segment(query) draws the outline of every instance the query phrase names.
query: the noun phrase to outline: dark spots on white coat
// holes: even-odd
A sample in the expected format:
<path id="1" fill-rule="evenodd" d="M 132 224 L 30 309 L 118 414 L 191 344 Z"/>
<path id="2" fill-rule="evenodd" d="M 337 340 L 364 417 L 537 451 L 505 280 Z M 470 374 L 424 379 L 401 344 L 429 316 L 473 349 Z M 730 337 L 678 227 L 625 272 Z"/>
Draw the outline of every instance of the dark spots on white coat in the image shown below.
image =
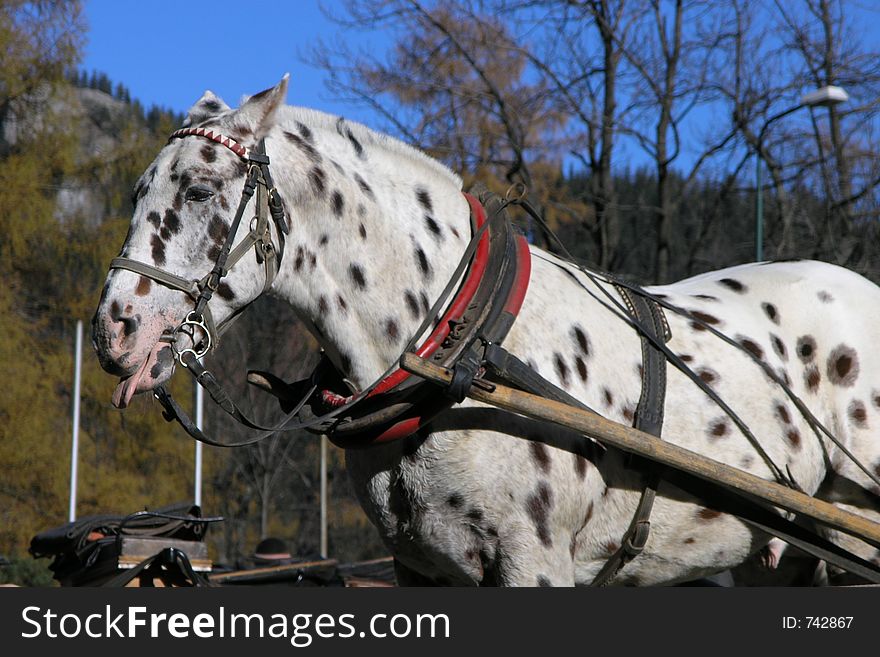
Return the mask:
<path id="1" fill-rule="evenodd" d="M 174 359 L 173 353 L 170 346 L 166 346 L 159 350 L 156 356 L 156 362 L 151 369 L 150 374 L 153 379 L 157 379 L 161 375 L 162 371 L 172 366 Z"/>
<path id="2" fill-rule="evenodd" d="M 730 433 L 728 420 L 725 418 L 721 418 L 712 421 L 707 428 L 707 433 L 710 438 L 715 439 L 719 439 L 725 437 Z"/>
<path id="3" fill-rule="evenodd" d="M 698 331 L 702 331 L 706 330 L 706 325 L 711 325 L 713 326 L 721 324 L 721 320 L 716 317 L 715 316 L 705 312 L 697 310 L 691 310 L 690 315 L 695 319 L 690 324 L 691 328 Z"/>
<path id="4" fill-rule="evenodd" d="M 800 360 L 804 363 L 810 363 L 815 357 L 817 345 L 815 338 L 810 335 L 805 335 L 798 338 L 796 345 L 796 352 Z"/>
<path id="5" fill-rule="evenodd" d="M 710 368 L 701 368 L 696 372 L 701 380 L 708 385 L 711 385 L 717 382 L 719 379 L 718 373 Z"/>
<path id="6" fill-rule="evenodd" d="M 718 518 L 722 515 L 720 511 L 704 507 L 703 507 L 698 510 L 696 515 L 698 520 L 707 522 L 714 520 Z"/>
<path id="7" fill-rule="evenodd" d="M 417 298 L 411 290 L 406 290 L 404 296 L 405 304 L 412 319 L 417 321 L 420 317 L 420 312 Z"/>
<path id="8" fill-rule="evenodd" d="M 432 276 L 432 272 L 430 264 L 424 251 L 418 244 L 414 252 L 418 267 L 424 277 L 430 279 Z"/>
<path id="9" fill-rule="evenodd" d="M 534 524 L 537 536 L 542 545 L 547 548 L 552 547 L 552 539 L 549 527 L 549 515 L 553 505 L 553 494 L 547 482 L 540 481 L 534 493 L 529 496 L 526 501 L 526 510 L 528 515 Z"/>
<path id="10" fill-rule="evenodd" d="M 285 131 L 284 134 L 288 141 L 292 143 L 312 162 L 316 164 L 320 163 L 323 160 L 321 156 L 311 143 L 300 135 Z"/>
<path id="11" fill-rule="evenodd" d="M 818 389 L 821 379 L 821 375 L 818 367 L 814 364 L 809 364 L 804 371 L 804 382 L 807 388 L 811 393 L 815 393 Z"/>
<path id="12" fill-rule="evenodd" d="M 355 173 L 354 178 L 356 182 L 360 188 L 366 195 L 372 199 L 374 199 L 375 195 L 371 187 L 359 174 Z"/>
<path id="13" fill-rule="evenodd" d="M 741 282 L 735 279 L 731 278 L 723 278 L 718 281 L 719 284 L 733 291 L 741 294 L 746 292 L 748 288 Z"/>
<path id="14" fill-rule="evenodd" d="M 165 244 L 159 235 L 153 234 L 150 242 L 151 246 L 151 254 L 154 262 L 157 266 L 161 266 L 166 263 Z"/>
<path id="15" fill-rule="evenodd" d="M 756 343 L 753 339 L 742 336 L 737 336 L 737 342 L 749 353 L 759 360 L 763 358 L 764 353 L 762 347 Z"/>
<path id="16" fill-rule="evenodd" d="M 316 196 L 321 197 L 325 194 L 326 188 L 326 174 L 322 168 L 315 166 L 310 171 L 308 175 L 308 179 L 312 189 Z"/>
<path id="17" fill-rule="evenodd" d="M 572 333 L 578 347 L 584 356 L 589 356 L 591 352 L 591 347 L 589 338 L 583 328 L 577 324 L 572 327 Z"/>
<path id="18" fill-rule="evenodd" d="M 144 276 L 140 276 L 138 283 L 135 289 L 135 294 L 138 296 L 145 296 L 149 293 L 151 289 L 152 281 L 148 278 Z"/>
<path id="19" fill-rule="evenodd" d="M 331 196 L 331 204 L 334 216 L 338 218 L 341 218 L 343 214 L 345 205 L 344 198 L 339 190 L 334 190 Z"/>
<path id="20" fill-rule="evenodd" d="M 551 460 L 549 451 L 544 443 L 540 442 L 538 438 L 533 438 L 529 443 L 531 457 L 537 468 L 541 472 L 545 474 L 549 474 L 551 467 Z"/>
<path id="21" fill-rule="evenodd" d="M 826 374 L 832 383 L 843 387 L 849 387 L 853 386 L 860 372 L 860 366 L 858 357 L 856 351 L 852 348 L 844 344 L 840 344 L 832 350 L 828 357 L 826 365 Z"/>
<path id="22" fill-rule="evenodd" d="M 228 283 L 224 282 L 218 286 L 217 293 L 218 296 L 228 301 L 232 301 L 235 297 L 235 293 L 229 285 Z"/>
<path id="23" fill-rule="evenodd" d="M 428 212 L 432 212 L 433 208 L 432 200 L 429 193 L 426 189 L 419 187 L 418 186 L 415 190 L 417 200 L 419 204 L 422 208 Z"/>
<path id="24" fill-rule="evenodd" d="M 583 383 L 586 383 L 588 380 L 588 369 L 586 364 L 584 360 L 581 356 L 575 356 L 575 364 L 578 375 Z"/>
<path id="25" fill-rule="evenodd" d="M 349 268 L 349 274 L 352 281 L 356 287 L 362 290 L 366 289 L 367 285 L 366 279 L 363 270 L 360 265 L 352 263 Z"/>
<path id="26" fill-rule="evenodd" d="M 787 350 L 784 343 L 780 337 L 774 334 L 770 334 L 770 339 L 772 347 L 774 351 L 783 361 L 787 361 L 788 357 Z"/>
<path id="27" fill-rule="evenodd" d="M 868 424 L 867 409 L 865 404 L 860 400 L 853 400 L 848 407 L 848 416 L 855 426 L 861 429 L 868 429 Z"/>
<path id="28" fill-rule="evenodd" d="M 817 296 L 820 301 L 824 303 L 830 303 L 834 301 L 834 297 L 828 292 L 824 290 L 820 290 L 822 291 L 817 292 Z"/>
<path id="29" fill-rule="evenodd" d="M 564 387 L 568 385 L 568 377 L 569 369 L 563 357 L 559 352 L 554 352 L 554 364 L 557 376 Z"/>
<path id="30" fill-rule="evenodd" d="M 780 325 L 780 318 L 779 313 L 777 308 L 774 304 L 767 302 L 763 302 L 761 306 L 763 310 L 769 319 L 775 324 Z"/>

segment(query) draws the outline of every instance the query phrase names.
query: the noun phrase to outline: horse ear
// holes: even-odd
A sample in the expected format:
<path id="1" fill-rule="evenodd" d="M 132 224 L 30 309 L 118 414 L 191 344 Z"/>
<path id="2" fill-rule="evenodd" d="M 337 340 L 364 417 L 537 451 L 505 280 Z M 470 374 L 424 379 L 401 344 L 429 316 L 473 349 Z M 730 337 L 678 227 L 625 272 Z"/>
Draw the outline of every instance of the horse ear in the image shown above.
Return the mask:
<path id="1" fill-rule="evenodd" d="M 256 94 L 246 99 L 238 110 L 237 115 L 246 121 L 252 128 L 255 140 L 264 138 L 274 125 L 277 111 L 285 102 L 289 78 L 289 74 L 285 74 L 277 85 Z"/>
<path id="2" fill-rule="evenodd" d="M 231 109 L 224 101 L 208 89 L 202 96 L 188 111 L 183 127 L 188 127 L 196 125 L 225 111 Z"/>

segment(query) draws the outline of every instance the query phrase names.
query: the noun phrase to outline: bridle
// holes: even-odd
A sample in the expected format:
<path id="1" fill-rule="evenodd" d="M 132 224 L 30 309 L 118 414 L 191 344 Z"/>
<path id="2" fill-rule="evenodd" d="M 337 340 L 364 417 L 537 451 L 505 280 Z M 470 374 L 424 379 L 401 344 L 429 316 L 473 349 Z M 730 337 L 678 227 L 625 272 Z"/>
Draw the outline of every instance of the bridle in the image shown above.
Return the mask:
<path id="1" fill-rule="evenodd" d="M 290 232 L 280 195 L 274 185 L 269 169 L 270 160 L 266 153 L 264 140 L 260 140 L 254 149 L 249 149 L 228 136 L 205 128 L 183 128 L 172 133 L 169 140 L 193 136 L 202 137 L 220 144 L 249 164 L 240 202 L 227 236 L 211 271 L 199 280 L 190 280 L 152 265 L 126 257 L 116 257 L 111 261 L 110 269 L 124 269 L 144 276 L 168 288 L 186 293 L 194 302 L 194 308 L 176 328 L 163 334 L 160 340 L 170 343 L 175 358 L 185 369 L 217 346 L 220 335 L 229 325 L 252 301 L 242 306 L 217 325 L 214 320 L 208 304 L 223 279 L 250 249 L 254 248 L 258 263 L 262 264 L 265 272 L 263 293 L 270 289 L 277 275 L 284 252 L 285 235 Z M 248 233 L 236 247 L 231 249 L 247 208 L 255 192 L 257 196 L 255 214 L 250 223 Z M 190 347 L 179 349 L 176 343 L 180 333 L 189 336 L 192 343 Z M 278 241 L 277 247 L 273 239 L 269 215 L 274 223 Z"/>

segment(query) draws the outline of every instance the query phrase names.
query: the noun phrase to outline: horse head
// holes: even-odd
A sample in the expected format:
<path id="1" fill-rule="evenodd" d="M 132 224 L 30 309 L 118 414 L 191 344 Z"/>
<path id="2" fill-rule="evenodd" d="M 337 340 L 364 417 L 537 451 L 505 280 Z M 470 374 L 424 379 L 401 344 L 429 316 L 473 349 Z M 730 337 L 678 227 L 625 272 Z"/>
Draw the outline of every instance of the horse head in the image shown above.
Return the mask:
<path id="1" fill-rule="evenodd" d="M 135 393 L 152 390 L 172 377 L 177 356 L 189 351 L 200 356 L 217 337 L 211 333 L 263 292 L 269 270 L 264 267 L 266 253 L 239 257 L 226 273 L 210 278 L 223 251 L 233 250 L 253 235 L 257 200 L 242 199 L 243 189 L 259 167 L 258 146 L 274 125 L 278 108 L 283 104 L 287 87 L 287 75 L 277 85 L 253 96 L 234 111 L 208 90 L 190 109 L 183 129 L 176 132 L 133 187 L 134 213 L 120 256 L 111 265 L 92 324 L 93 344 L 103 369 L 122 378 L 112 398 L 116 407 L 125 407 Z M 270 248 L 283 240 L 277 225 L 268 225 L 254 248 Z M 227 246 L 235 215 L 242 214 L 243 222 Z M 199 295 L 211 297 L 194 315 Z"/>

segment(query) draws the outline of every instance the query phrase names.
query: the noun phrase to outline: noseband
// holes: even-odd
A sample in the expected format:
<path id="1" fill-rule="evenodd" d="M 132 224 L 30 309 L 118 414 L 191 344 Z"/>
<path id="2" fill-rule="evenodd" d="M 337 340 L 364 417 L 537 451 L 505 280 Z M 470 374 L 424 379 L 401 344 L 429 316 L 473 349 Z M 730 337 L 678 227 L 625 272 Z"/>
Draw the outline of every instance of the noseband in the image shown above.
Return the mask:
<path id="1" fill-rule="evenodd" d="M 148 264 L 125 257 L 118 257 L 111 260 L 110 269 L 124 269 L 147 277 L 166 287 L 187 293 L 195 303 L 194 308 L 176 328 L 164 334 L 160 340 L 169 342 L 176 359 L 185 369 L 191 361 L 186 355 L 199 359 L 216 347 L 220 333 L 250 304 L 245 304 L 219 324 L 215 324 L 208 303 L 218 288 L 222 279 L 252 246 L 255 250 L 257 261 L 265 267 L 264 293 L 273 285 L 283 255 L 284 237 L 289 231 L 280 195 L 274 185 L 269 169 L 269 159 L 265 152 L 265 141 L 260 139 L 255 149 L 249 149 L 231 138 L 205 128 L 185 128 L 172 133 L 169 140 L 194 136 L 202 137 L 220 144 L 248 163 L 248 170 L 241 198 L 227 237 L 211 271 L 200 280 L 190 280 Z M 249 232 L 233 251 L 232 247 L 247 206 L 256 191 L 257 197 L 256 212 L 250 224 Z M 188 335 L 193 343 L 190 347 L 178 350 L 176 340 L 179 334 Z M 279 242 L 277 248 L 273 241 L 267 208 L 275 224 Z"/>

